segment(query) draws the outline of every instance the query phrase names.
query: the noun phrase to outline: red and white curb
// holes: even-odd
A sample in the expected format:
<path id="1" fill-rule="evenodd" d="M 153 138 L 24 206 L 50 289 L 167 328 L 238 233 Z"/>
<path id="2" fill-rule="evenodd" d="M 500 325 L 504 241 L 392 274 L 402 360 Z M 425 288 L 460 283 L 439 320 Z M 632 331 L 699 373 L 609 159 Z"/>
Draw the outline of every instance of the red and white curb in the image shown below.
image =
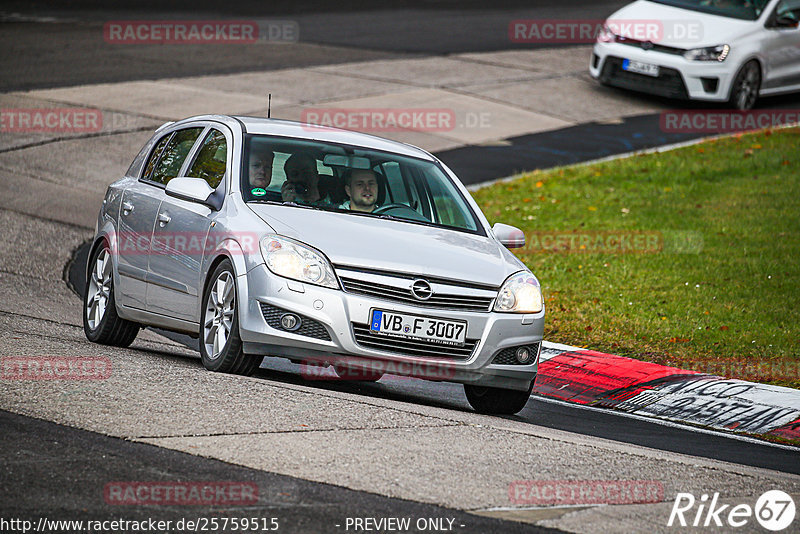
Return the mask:
<path id="1" fill-rule="evenodd" d="M 542 349 L 534 394 L 573 403 L 617 410 L 636 415 L 705 426 L 716 429 L 800 440 L 800 390 L 727 378 L 665 366 L 569 346 L 544 342 Z"/>

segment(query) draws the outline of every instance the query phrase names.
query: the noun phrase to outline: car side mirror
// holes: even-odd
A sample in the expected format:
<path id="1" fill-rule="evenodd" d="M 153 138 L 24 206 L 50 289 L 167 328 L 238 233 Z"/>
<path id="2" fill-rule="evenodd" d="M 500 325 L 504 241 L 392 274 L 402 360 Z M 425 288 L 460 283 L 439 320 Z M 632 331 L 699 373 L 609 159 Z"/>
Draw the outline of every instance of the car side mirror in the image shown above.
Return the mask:
<path id="1" fill-rule="evenodd" d="M 501 223 L 496 223 L 492 228 L 496 238 L 505 246 L 510 249 L 513 248 L 519 248 L 524 247 L 526 241 L 524 233 L 516 227 Z"/>
<path id="2" fill-rule="evenodd" d="M 791 28 L 798 29 L 798 21 L 788 17 L 780 16 L 775 19 L 774 23 L 774 27 L 779 28 Z"/>
<path id="3" fill-rule="evenodd" d="M 203 204 L 216 211 L 220 209 L 222 205 L 222 193 L 218 194 L 206 181 L 200 178 L 186 177 L 177 177 L 172 179 L 167 183 L 166 190 L 167 195 L 177 198 Z"/>

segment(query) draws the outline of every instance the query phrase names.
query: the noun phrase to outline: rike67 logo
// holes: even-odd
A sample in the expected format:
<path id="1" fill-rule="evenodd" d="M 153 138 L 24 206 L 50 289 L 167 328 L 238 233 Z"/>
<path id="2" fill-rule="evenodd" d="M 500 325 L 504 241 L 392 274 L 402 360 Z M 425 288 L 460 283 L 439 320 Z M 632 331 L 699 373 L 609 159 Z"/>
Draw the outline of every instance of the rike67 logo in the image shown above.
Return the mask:
<path id="1" fill-rule="evenodd" d="M 698 500 L 691 493 L 678 493 L 674 502 L 667 526 L 718 527 L 726 526 L 738 528 L 752 523 L 753 518 L 765 529 L 772 531 L 781 531 L 792 525 L 795 518 L 796 510 L 794 501 L 791 496 L 781 490 L 770 490 L 761 495 L 756 501 L 754 507 L 748 504 L 719 504 L 719 493 L 715 491 L 709 502 L 709 494 L 703 494 Z"/>

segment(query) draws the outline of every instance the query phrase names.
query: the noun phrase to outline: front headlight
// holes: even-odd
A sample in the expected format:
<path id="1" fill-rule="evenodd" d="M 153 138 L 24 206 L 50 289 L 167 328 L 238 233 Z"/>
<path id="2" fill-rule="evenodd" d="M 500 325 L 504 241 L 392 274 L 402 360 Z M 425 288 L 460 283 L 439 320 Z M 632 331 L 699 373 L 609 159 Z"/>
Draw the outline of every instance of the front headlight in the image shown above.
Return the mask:
<path id="1" fill-rule="evenodd" d="M 598 33 L 596 41 L 600 43 L 605 43 L 614 42 L 617 36 L 611 29 L 608 25 L 604 24 L 600 31 Z"/>
<path id="2" fill-rule="evenodd" d="M 277 275 L 299 281 L 331 288 L 338 289 L 339 285 L 331 265 L 323 255 L 309 247 L 284 237 L 274 235 L 263 238 L 260 242 L 260 249 L 265 262 L 269 270 Z"/>
<path id="3" fill-rule="evenodd" d="M 730 51 L 730 46 L 726 44 L 712 47 L 692 49 L 683 53 L 684 58 L 690 61 L 714 61 L 723 62 L 727 58 Z"/>
<path id="4" fill-rule="evenodd" d="M 505 281 L 498 294 L 495 305 L 494 311 L 503 312 L 528 313 L 539 313 L 543 308 L 543 301 L 540 287 L 536 279 L 530 272 L 522 271 L 511 276 Z"/>

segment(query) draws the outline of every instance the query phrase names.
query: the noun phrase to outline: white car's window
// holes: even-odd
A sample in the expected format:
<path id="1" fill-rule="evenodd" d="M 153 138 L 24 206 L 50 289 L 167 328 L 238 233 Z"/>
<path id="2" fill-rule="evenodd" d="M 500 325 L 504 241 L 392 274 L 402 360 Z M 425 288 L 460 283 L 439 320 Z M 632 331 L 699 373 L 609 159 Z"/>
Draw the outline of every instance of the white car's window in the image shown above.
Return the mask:
<path id="1" fill-rule="evenodd" d="M 650 0 L 658 3 L 691 10 L 697 11 L 744 20 L 755 20 L 761 15 L 770 0 Z"/>
<path id="2" fill-rule="evenodd" d="M 776 13 L 777 17 L 780 17 L 795 21 L 800 21 L 800 0 L 782 0 L 777 4 Z"/>
<path id="3" fill-rule="evenodd" d="M 254 135 L 247 135 L 242 170 L 242 194 L 245 201 L 277 203 L 302 207 L 310 207 L 353 215 L 379 216 L 479 233 L 483 232 L 472 210 L 460 191 L 442 169 L 436 163 L 392 153 L 316 141 Z"/>

